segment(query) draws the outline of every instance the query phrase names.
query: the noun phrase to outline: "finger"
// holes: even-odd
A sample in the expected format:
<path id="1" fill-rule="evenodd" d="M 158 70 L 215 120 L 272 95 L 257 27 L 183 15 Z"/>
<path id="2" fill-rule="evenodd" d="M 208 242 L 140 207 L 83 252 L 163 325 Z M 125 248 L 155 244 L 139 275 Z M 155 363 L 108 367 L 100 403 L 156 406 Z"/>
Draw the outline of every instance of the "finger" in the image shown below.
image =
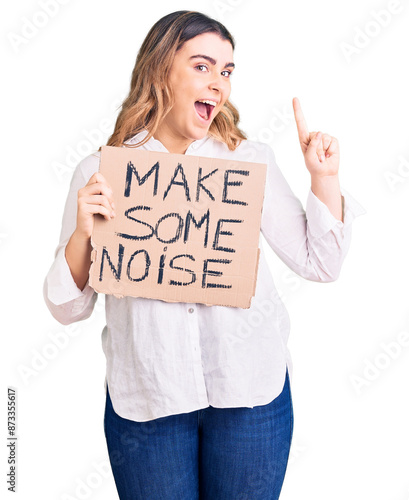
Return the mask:
<path id="1" fill-rule="evenodd" d="M 322 139 L 323 150 L 326 151 L 329 147 L 331 143 L 332 139 L 332 137 L 328 134 L 323 134 Z"/>
<path id="2" fill-rule="evenodd" d="M 111 217 L 115 217 L 115 213 L 108 199 L 103 195 L 94 195 L 86 197 L 85 196 L 79 199 L 78 204 L 79 211 L 84 213 L 91 214 L 95 213 L 95 207 L 100 207 L 103 211 L 105 215 L 105 211 L 108 212 Z"/>
<path id="3" fill-rule="evenodd" d="M 97 205 L 88 204 L 87 207 L 88 214 L 93 215 L 97 215 L 97 214 L 101 215 L 107 220 L 111 220 L 115 215 L 112 211 L 112 210 L 106 208 L 105 206 L 97 204 Z"/>
<path id="4" fill-rule="evenodd" d="M 339 152 L 339 148 L 338 141 L 335 137 L 332 137 L 331 143 L 326 151 L 326 156 L 328 157 Z"/>
<path id="5" fill-rule="evenodd" d="M 110 185 L 105 178 L 100 172 L 97 172 L 92 175 L 87 184 L 87 186 L 95 184 L 99 185 L 103 184 L 106 185 L 111 192 L 112 194 L 112 189 Z M 113 199 L 112 202 L 113 204 Z"/>
<path id="6" fill-rule="evenodd" d="M 311 138 L 310 143 L 306 152 L 306 155 L 312 160 L 316 159 L 318 157 L 322 161 L 320 157 L 323 156 L 322 143 L 322 135 L 320 131 L 318 131 L 315 136 Z"/>
<path id="7" fill-rule="evenodd" d="M 321 136 L 321 140 L 318 140 L 317 146 L 316 149 L 316 153 L 320 162 L 323 162 L 325 159 L 325 152 L 323 146 L 323 142 L 322 133 Z"/>
<path id="8" fill-rule="evenodd" d="M 101 182 L 102 183 L 108 184 L 104 176 L 99 172 L 95 172 L 91 177 L 88 182 L 87 185 L 90 184 L 97 183 Z"/>
<path id="9" fill-rule="evenodd" d="M 113 192 L 112 190 L 107 184 L 98 182 L 99 183 L 96 183 L 88 184 L 79 190 L 79 192 L 87 194 L 103 194 L 107 196 L 107 197 L 111 197 L 113 196 Z"/>
<path id="10" fill-rule="evenodd" d="M 109 201 L 113 209 L 114 205 L 113 194 L 112 190 L 106 183 L 100 182 L 94 182 L 96 183 L 87 184 L 84 188 L 80 189 L 78 193 L 78 197 L 89 196 L 94 195 L 98 195 L 100 194 L 105 196 Z"/>
<path id="11" fill-rule="evenodd" d="M 321 134 L 321 139 L 318 143 L 317 148 L 317 155 L 321 163 L 322 162 L 324 161 L 326 156 L 325 153 L 326 149 L 330 142 L 330 136 L 327 134 Z"/>
<path id="12" fill-rule="evenodd" d="M 298 98 L 293 98 L 293 105 L 294 113 L 300 142 L 308 144 L 309 139 L 309 135 L 307 125 Z"/>
<path id="13" fill-rule="evenodd" d="M 87 205 L 97 205 L 104 206 L 108 211 L 109 209 L 112 213 L 113 211 L 112 206 L 107 197 L 103 195 L 98 194 L 96 195 L 89 196 L 81 199 L 81 203 L 87 208 Z"/>

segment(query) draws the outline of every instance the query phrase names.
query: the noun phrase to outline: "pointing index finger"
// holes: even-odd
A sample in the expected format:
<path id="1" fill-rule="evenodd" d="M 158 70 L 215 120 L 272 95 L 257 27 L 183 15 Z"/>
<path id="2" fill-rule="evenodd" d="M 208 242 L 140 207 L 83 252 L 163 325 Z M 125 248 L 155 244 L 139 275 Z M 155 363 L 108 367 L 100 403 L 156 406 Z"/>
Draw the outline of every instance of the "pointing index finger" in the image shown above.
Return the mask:
<path id="1" fill-rule="evenodd" d="M 301 143 L 308 143 L 309 139 L 309 134 L 307 126 L 300 104 L 299 99 L 295 97 L 293 100 L 293 106 L 296 123 L 299 137 Z"/>

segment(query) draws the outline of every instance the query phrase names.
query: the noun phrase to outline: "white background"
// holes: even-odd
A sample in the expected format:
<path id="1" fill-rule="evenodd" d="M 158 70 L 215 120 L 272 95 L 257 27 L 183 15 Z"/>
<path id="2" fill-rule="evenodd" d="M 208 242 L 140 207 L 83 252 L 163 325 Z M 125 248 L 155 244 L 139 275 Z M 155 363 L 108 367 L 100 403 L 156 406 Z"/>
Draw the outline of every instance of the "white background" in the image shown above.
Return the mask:
<path id="1" fill-rule="evenodd" d="M 51 317 L 42 298 L 42 285 L 58 241 L 62 213 L 71 175 L 78 161 L 105 142 L 113 129 L 119 103 L 126 95 L 137 51 L 150 27 L 162 16 L 178 9 L 200 10 L 224 22 L 237 41 L 232 99 L 241 113 L 241 125 L 251 138 L 271 143 L 278 163 L 297 196 L 305 202 L 310 183 L 300 148 L 291 106 L 292 97 L 299 97 L 310 130 L 321 130 L 338 138 L 341 150 L 340 183 L 368 212 L 354 222 L 352 244 L 338 281 L 330 284 L 311 283 L 295 276 L 269 251 L 269 264 L 292 320 L 290 343 L 294 366 L 292 390 L 295 418 L 292 454 L 280 499 L 353 500 L 408 500 L 409 346 L 385 353 L 386 345 L 397 342 L 400 332 L 408 332 L 409 233 L 409 162 L 408 87 L 409 8 L 406 2 L 336 0 L 285 1 L 229 0 L 190 1 L 160 0 L 155 2 L 78 0 L 56 2 L 50 15 L 40 0 L 21 0 L 2 7 L 2 157 L 0 191 L 1 326 L 1 431 L 2 435 L 0 495 L 7 493 L 6 404 L 7 385 L 18 389 L 18 498 L 30 500 L 114 499 L 118 497 L 109 467 L 103 428 L 105 360 L 99 338 L 105 319 L 101 300 L 91 319 L 66 328 Z M 387 9 L 394 13 L 375 20 L 378 12 Z"/>

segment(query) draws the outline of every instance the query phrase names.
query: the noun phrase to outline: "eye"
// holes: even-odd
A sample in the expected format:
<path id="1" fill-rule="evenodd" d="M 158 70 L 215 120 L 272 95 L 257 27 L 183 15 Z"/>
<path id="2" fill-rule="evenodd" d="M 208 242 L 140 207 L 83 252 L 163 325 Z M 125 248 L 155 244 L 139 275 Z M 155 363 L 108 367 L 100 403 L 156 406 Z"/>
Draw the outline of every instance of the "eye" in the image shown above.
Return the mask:
<path id="1" fill-rule="evenodd" d="M 230 77 L 232 75 L 232 71 L 226 70 L 225 70 L 221 73 L 226 75 L 223 76 Z"/>
<path id="2" fill-rule="evenodd" d="M 202 64 L 198 65 L 195 68 L 202 72 L 203 72 L 208 69 L 207 66 L 208 65 Z"/>

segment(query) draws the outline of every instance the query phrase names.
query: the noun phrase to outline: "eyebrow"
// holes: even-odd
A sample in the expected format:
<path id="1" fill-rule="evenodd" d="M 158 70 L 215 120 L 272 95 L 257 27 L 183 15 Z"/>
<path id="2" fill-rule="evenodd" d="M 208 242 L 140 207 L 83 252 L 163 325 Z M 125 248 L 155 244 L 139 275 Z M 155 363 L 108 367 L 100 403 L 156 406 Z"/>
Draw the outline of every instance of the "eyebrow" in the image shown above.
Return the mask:
<path id="1" fill-rule="evenodd" d="M 213 65 L 216 65 L 217 61 L 211 57 L 206 55 L 198 54 L 196 55 L 194 55 L 189 58 L 190 60 L 193 59 L 200 58 L 204 59 L 208 61 Z M 233 62 L 229 62 L 223 67 L 226 68 L 235 68 L 235 64 Z"/>

